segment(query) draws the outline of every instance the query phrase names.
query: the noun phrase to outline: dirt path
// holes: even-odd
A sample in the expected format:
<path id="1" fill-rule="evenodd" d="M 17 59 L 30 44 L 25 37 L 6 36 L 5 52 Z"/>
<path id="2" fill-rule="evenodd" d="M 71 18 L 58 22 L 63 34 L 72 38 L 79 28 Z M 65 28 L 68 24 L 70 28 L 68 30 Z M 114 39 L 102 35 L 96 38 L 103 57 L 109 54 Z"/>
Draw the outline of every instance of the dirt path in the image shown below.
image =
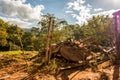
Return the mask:
<path id="1" fill-rule="evenodd" d="M 76 69 L 64 70 L 62 72 L 55 76 L 54 74 L 45 73 L 40 71 L 39 72 L 39 67 L 36 66 L 33 61 L 28 59 L 27 61 L 28 67 L 26 65 L 25 59 L 24 61 L 22 57 L 16 59 L 18 60 L 12 60 L 9 56 L 9 59 L 7 60 L 8 56 L 7 58 L 5 58 L 8 62 L 10 59 L 10 63 L 6 64 L 4 63 L 3 65 L 5 66 L 0 66 L 0 80 L 120 80 L 120 66 L 117 65 L 113 66 L 114 65 L 110 66 L 106 67 L 107 68 L 103 67 L 101 68 L 102 65 L 104 65 L 108 64 L 107 62 L 102 64 L 100 66 L 99 64 L 98 70 L 96 67 L 96 71 L 93 71 L 92 68 L 88 68 L 81 70 L 80 68 Z M 1 56 L 2 56 L 0 59 L 2 59 L 1 61 L 4 62 L 3 60 L 3 55 L 0 55 Z M 31 57 L 37 56 L 35 55 Z M 35 71 L 37 72 L 34 72 Z"/>
<path id="2" fill-rule="evenodd" d="M 7 80 L 20 80 L 28 75 L 28 73 L 24 71 L 26 70 L 25 66 L 25 62 L 23 61 L 19 62 L 13 62 L 6 67 L 1 69 L 0 70 L 0 79 Z"/>

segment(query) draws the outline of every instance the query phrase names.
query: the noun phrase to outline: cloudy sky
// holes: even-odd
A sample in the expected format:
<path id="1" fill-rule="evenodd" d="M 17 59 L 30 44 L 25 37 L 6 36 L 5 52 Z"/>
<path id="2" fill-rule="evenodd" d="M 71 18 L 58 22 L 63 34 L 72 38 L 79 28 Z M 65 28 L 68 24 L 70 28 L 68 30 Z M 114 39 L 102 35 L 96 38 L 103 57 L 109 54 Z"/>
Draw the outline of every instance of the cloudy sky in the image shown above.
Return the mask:
<path id="1" fill-rule="evenodd" d="M 16 24 L 23 28 L 29 28 L 35 26 L 37 26 L 38 21 L 40 21 L 41 17 L 41 15 L 47 14 L 48 13 L 53 14 L 58 18 L 63 18 L 68 21 L 69 24 L 77 24 L 75 23 L 82 25 L 85 21 L 86 23 L 88 19 L 94 15 L 109 15 L 111 16 L 113 12 L 118 11 L 120 8 L 120 0 L 0 0 L 0 18 L 10 23 Z"/>

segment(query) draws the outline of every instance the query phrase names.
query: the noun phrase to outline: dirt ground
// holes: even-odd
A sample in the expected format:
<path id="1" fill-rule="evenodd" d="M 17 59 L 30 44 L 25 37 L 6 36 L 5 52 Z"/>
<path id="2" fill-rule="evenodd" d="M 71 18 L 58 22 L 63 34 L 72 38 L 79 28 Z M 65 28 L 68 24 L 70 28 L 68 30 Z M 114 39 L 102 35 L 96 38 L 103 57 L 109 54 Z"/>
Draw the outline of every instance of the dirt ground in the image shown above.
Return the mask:
<path id="1" fill-rule="evenodd" d="M 24 55 L 20 55 L 15 57 L 13 55 L 9 55 L 8 57 L 8 55 L 0 54 L 0 80 L 120 80 L 120 65 L 114 65 L 106 66 L 106 64 L 109 64 L 109 61 L 103 63 L 97 66 L 97 68 L 93 68 L 97 70 L 93 70 L 92 68 L 87 68 L 83 69 L 83 68 L 81 69 L 80 67 L 75 69 L 71 69 L 63 70 L 60 72 L 58 73 L 60 74 L 55 74 L 54 71 L 49 73 L 44 70 L 40 70 L 39 64 L 35 64 L 34 61 L 35 60 L 30 60 L 30 58 L 34 57 L 38 54 L 36 53 L 32 55 L 25 60 L 23 56 Z M 27 54 L 25 55 L 28 56 L 29 56 L 30 53 L 29 53 Z M 26 63 L 27 60 L 27 65 Z"/>

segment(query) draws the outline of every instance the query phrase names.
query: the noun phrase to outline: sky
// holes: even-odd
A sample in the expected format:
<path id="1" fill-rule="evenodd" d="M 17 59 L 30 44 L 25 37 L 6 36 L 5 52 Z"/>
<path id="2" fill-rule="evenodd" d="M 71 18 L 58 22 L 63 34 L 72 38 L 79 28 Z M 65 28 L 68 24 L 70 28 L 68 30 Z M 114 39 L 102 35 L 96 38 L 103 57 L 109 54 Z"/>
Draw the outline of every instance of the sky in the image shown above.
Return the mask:
<path id="1" fill-rule="evenodd" d="M 38 25 L 37 23 L 41 20 L 41 16 L 47 14 L 47 13 L 54 14 L 54 16 L 61 19 L 65 19 L 69 24 L 76 24 L 83 25 L 83 24 L 88 22 L 86 21 L 92 17 L 92 16 L 101 15 L 110 15 L 112 18 L 112 13 L 116 11 L 120 10 L 120 0 L 0 0 L 0 18 L 7 22 L 8 22 L 12 24 L 16 24 L 22 28 L 26 28 L 37 27 Z"/>

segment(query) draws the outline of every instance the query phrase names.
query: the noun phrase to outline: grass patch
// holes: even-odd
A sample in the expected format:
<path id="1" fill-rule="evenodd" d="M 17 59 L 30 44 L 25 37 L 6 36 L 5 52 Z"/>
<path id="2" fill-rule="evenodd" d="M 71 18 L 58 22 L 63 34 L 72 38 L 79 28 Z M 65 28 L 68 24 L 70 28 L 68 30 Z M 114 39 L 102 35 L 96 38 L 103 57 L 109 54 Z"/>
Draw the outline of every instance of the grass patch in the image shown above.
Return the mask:
<path id="1" fill-rule="evenodd" d="M 4 52 L 0 52 L 0 68 L 7 67 L 7 65 L 8 65 L 12 62 L 17 62 L 25 60 L 29 61 L 31 57 L 35 56 L 37 53 L 38 52 L 32 51 L 24 51 L 24 53 L 21 51 L 2 51 Z"/>
<path id="2" fill-rule="evenodd" d="M 14 54 L 12 55 L 17 54 L 22 54 L 23 52 L 19 50 L 20 51 L 0 51 L 0 54 Z M 35 53 L 37 52 L 35 51 L 24 51 L 24 54 L 32 53 L 30 54 Z"/>
<path id="3" fill-rule="evenodd" d="M 21 51 L 4 51 L 0 52 L 0 54 L 21 54 L 23 52 Z"/>
<path id="4" fill-rule="evenodd" d="M 7 55 L 7 57 L 11 57 L 15 59 L 24 59 L 28 60 L 32 57 L 38 54 L 38 52 L 36 51 L 24 51 L 24 53 L 21 51 L 2 51 L 4 52 L 0 52 L 0 59 L 2 56 L 3 60 L 5 56 L 6 57 Z"/>

